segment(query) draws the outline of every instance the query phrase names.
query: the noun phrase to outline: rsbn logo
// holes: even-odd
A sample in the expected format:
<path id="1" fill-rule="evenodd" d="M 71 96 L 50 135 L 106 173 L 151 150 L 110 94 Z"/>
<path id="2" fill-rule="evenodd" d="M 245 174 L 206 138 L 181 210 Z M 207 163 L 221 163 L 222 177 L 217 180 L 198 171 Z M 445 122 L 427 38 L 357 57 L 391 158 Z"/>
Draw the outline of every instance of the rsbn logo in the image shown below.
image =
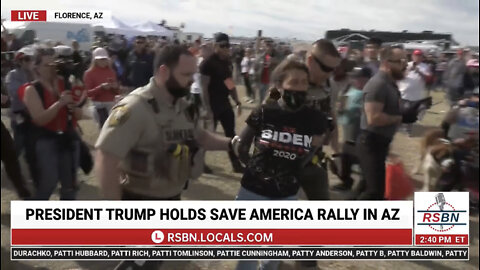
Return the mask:
<path id="1" fill-rule="evenodd" d="M 435 195 L 435 202 L 430 205 L 426 210 L 417 210 L 417 212 L 422 213 L 422 219 L 417 225 L 425 226 L 429 227 L 435 231 L 440 232 L 445 232 L 450 230 L 456 226 L 466 226 L 467 224 L 459 221 L 461 220 L 460 216 L 468 212 L 464 210 L 455 209 L 455 207 L 447 201 L 443 193 L 439 193 Z"/>

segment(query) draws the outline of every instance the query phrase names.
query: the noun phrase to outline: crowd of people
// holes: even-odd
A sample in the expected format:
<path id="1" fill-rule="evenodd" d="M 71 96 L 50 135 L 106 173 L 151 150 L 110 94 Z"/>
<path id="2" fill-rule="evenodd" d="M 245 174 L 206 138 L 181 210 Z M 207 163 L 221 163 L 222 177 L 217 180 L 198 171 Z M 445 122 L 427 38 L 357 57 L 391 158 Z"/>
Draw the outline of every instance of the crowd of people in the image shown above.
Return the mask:
<path id="1" fill-rule="evenodd" d="M 460 179 L 476 183 L 478 197 L 478 61 L 466 50 L 459 50 L 453 59 L 419 50 L 408 52 L 400 46 L 382 46 L 382 40 L 373 38 L 366 42 L 364 52 L 356 50 L 340 52 L 331 41 L 321 39 L 313 43 L 309 50 L 297 50 L 276 44 L 270 39 L 258 39 L 256 43 L 232 46 L 228 34 L 217 33 L 211 42 L 196 41 L 191 44 L 170 43 L 162 39 L 154 41 L 142 36 L 136 37 L 131 50 L 109 44 L 96 46 L 87 54 L 79 52 L 77 43 L 73 42 L 71 47 L 59 44 L 16 48 L 13 59 L 14 68 L 2 73 L 2 107 L 9 106 L 13 140 L 2 121 L 2 162 L 20 197 L 25 199 L 48 200 L 60 181 L 60 199 L 74 200 L 79 187 L 77 180 L 78 167 L 89 174 L 93 165 L 104 199 L 125 200 L 179 200 L 188 183 L 205 172 L 211 172 L 204 160 L 205 151 L 227 151 L 233 171 L 243 175 L 236 200 L 297 200 L 299 189 L 303 189 L 309 200 L 329 200 L 331 190 L 348 192 L 350 199 L 367 200 L 385 200 L 386 162 L 393 138 L 402 125 L 412 134 L 411 126 L 433 105 L 429 90 L 444 91 L 452 110 L 438 127 L 445 131 L 444 138 L 457 145 L 469 146 L 455 149 L 455 169 L 445 171 L 436 188 L 440 190 L 463 189 L 473 186 Z M 94 160 L 80 135 L 78 121 L 85 118 L 87 104 L 92 104 L 93 114 L 100 130 Z M 256 105 L 246 120 L 246 126 L 237 137 L 235 119 L 242 111 L 242 101 Z M 18 162 L 22 152 L 29 167 L 28 173 L 34 184 L 33 192 L 29 189 Z M 328 187 L 328 168 L 340 178 L 341 184 Z M 241 261 L 236 269 L 256 269 L 258 262 Z M 278 262 L 262 261 L 261 269 L 277 269 Z M 355 184 L 352 169 L 356 163 L 360 169 L 359 183 Z M 245 100 L 241 100 L 236 90 L 240 82 L 245 86 Z M 223 126 L 224 136 L 213 133 L 219 123 Z M 123 262 L 117 269 L 127 269 L 136 262 Z M 301 262 L 302 268 L 315 267 L 315 262 Z M 157 262 L 148 262 L 141 267 L 152 267 Z M 333 155 L 326 155 L 328 145 Z"/>

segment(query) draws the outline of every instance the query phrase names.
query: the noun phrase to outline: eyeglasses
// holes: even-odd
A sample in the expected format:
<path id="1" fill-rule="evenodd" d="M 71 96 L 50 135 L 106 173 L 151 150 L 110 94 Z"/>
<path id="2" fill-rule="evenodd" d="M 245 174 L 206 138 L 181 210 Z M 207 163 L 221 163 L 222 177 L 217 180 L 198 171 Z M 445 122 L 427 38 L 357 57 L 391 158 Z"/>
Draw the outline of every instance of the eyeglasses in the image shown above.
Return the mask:
<path id="1" fill-rule="evenodd" d="M 315 61 L 325 73 L 329 73 L 334 71 L 335 68 L 331 67 L 328 66 L 321 62 L 316 56 L 312 55 L 312 56 Z"/>

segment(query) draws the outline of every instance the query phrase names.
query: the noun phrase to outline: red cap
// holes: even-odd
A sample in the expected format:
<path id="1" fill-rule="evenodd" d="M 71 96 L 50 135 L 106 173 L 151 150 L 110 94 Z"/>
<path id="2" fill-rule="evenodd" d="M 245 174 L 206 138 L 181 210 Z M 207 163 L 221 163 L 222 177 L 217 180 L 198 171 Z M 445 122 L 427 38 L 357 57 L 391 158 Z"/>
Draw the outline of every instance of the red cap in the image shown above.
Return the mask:
<path id="1" fill-rule="evenodd" d="M 413 55 L 423 55 L 423 52 L 422 51 L 417 49 L 418 50 L 414 50 Z"/>
<path id="2" fill-rule="evenodd" d="M 18 61 L 17 62 L 22 60 L 22 58 L 26 55 L 22 52 L 17 52 L 15 55 L 14 59 L 16 60 L 14 61 Z"/>

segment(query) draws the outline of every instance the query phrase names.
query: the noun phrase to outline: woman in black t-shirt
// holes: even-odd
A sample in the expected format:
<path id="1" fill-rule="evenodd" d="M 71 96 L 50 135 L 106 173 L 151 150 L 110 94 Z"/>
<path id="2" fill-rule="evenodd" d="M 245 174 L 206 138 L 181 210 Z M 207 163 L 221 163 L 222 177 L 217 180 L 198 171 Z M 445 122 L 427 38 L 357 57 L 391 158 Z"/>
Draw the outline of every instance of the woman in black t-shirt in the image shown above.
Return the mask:
<path id="1" fill-rule="evenodd" d="M 296 61 L 285 60 L 274 71 L 274 81 L 276 89 L 281 96 L 277 101 L 271 100 L 254 110 L 246 121 L 247 126 L 242 132 L 238 149 L 240 159 L 247 167 L 241 182 L 241 188 L 237 196 L 237 200 L 277 200 L 296 199 L 300 184 L 294 175 L 311 160 L 316 147 L 322 146 L 323 136 L 327 129 L 327 121 L 325 116 L 320 112 L 304 106 L 308 87 L 308 69 L 304 64 Z M 254 145 L 254 152 L 250 157 L 249 152 L 252 141 Z"/>

